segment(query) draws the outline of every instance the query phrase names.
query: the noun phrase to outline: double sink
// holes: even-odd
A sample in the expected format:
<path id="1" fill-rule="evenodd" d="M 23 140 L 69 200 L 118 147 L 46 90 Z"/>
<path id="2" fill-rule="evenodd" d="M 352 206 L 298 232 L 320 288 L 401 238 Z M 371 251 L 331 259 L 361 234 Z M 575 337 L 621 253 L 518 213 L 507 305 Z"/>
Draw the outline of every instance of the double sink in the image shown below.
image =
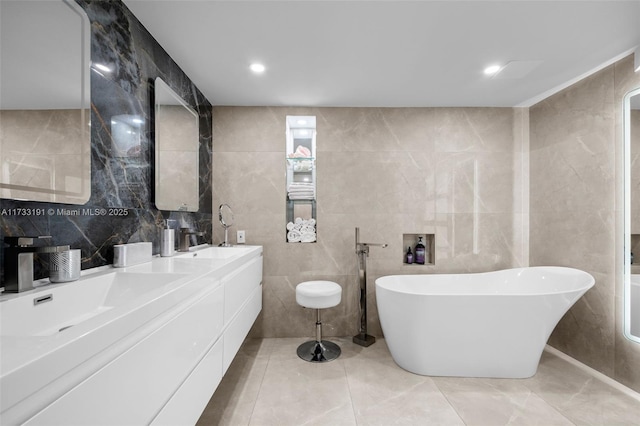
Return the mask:
<path id="1" fill-rule="evenodd" d="M 8 295 L 6 300 L 0 302 L 0 336 L 48 336 L 68 329 L 114 308 L 133 303 L 139 298 L 148 294 L 165 292 L 169 286 L 178 284 L 190 276 L 189 270 L 193 265 L 193 261 L 181 266 L 182 260 L 205 259 L 209 262 L 219 260 L 224 261 L 249 253 L 254 247 L 219 247 L 207 246 L 198 250 L 177 254 L 173 257 L 156 259 L 160 265 L 140 265 L 133 267 L 118 269 L 110 267 L 96 268 L 95 272 L 83 275 L 79 280 L 71 283 L 41 286 L 35 290 L 17 295 Z M 40 284 L 49 281 L 45 279 Z"/>
<path id="2" fill-rule="evenodd" d="M 0 422 L 20 423 L 26 420 L 24 414 L 53 401 L 53 393 L 46 389 L 67 389 L 80 379 L 80 364 L 83 378 L 109 361 L 116 353 L 125 351 L 139 341 L 138 336 L 160 326 L 162 322 L 178 314 L 181 306 L 187 306 L 222 284 L 221 279 L 263 252 L 261 246 L 225 247 L 201 246 L 196 250 L 164 258 L 155 256 L 150 262 L 125 268 L 101 267 L 83 271 L 79 281 L 48 285 L 48 279 L 38 281 L 36 289 L 16 294 L 4 294 L 0 296 Z"/>

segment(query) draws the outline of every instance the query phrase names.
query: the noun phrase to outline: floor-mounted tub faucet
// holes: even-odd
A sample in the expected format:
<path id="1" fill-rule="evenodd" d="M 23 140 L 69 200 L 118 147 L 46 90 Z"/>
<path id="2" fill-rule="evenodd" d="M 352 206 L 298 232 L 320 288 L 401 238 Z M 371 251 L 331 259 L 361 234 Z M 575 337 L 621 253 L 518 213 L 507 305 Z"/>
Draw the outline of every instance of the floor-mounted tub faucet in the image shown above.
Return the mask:
<path id="1" fill-rule="evenodd" d="M 4 292 L 20 292 L 33 289 L 34 262 L 33 253 L 53 253 L 67 251 L 71 248 L 67 245 L 57 246 L 33 246 L 34 240 L 41 239 L 51 239 L 51 236 L 26 237 L 5 236 L 4 242 L 10 246 L 4 248 Z"/>
<path id="2" fill-rule="evenodd" d="M 179 251 L 184 252 L 189 251 L 190 245 L 190 235 L 201 236 L 205 236 L 204 232 L 198 231 L 194 231 L 189 228 L 180 228 L 179 241 Z"/>
<path id="3" fill-rule="evenodd" d="M 360 242 L 359 228 L 355 227 L 355 243 L 356 253 L 359 259 L 359 276 L 360 298 L 360 316 L 359 333 L 353 337 L 353 342 L 366 348 L 375 342 L 375 337 L 367 334 L 367 303 L 366 299 L 367 287 L 367 277 L 366 258 L 369 256 L 369 247 L 379 247 L 383 248 L 387 247 L 387 243 L 366 243 Z"/>

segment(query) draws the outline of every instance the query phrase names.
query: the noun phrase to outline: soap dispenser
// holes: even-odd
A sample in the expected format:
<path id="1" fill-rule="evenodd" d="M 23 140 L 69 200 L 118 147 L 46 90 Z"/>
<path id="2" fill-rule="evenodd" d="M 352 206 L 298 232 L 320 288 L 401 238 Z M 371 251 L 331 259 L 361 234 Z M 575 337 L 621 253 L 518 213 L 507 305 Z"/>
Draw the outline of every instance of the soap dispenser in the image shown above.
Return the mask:
<path id="1" fill-rule="evenodd" d="M 165 221 L 165 227 L 161 233 L 161 242 L 160 255 L 163 257 L 168 257 L 174 255 L 175 245 L 175 230 L 169 227 L 170 220 L 166 219 Z"/>
<path id="2" fill-rule="evenodd" d="M 418 243 L 416 244 L 415 251 L 415 263 L 420 264 L 425 264 L 426 250 L 425 246 L 423 243 L 422 238 L 424 237 L 418 237 L 419 239 Z"/>

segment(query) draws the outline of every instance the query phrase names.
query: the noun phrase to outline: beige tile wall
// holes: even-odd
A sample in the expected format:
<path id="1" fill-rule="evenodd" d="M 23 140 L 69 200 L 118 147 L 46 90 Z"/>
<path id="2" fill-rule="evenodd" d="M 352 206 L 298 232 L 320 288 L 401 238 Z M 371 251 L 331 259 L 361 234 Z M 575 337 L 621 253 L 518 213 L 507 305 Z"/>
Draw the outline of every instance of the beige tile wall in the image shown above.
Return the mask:
<path id="1" fill-rule="evenodd" d="M 331 108 L 215 107 L 213 113 L 214 131 L 213 156 L 214 208 L 225 202 L 235 211 L 236 225 L 230 229 L 234 242 L 236 229 L 245 229 L 248 244 L 264 245 L 264 283 L 263 310 L 252 332 L 254 336 L 275 337 L 314 336 L 314 313 L 297 305 L 295 301 L 295 286 L 305 280 L 326 279 L 338 282 L 343 288 L 343 304 L 324 313 L 324 333 L 329 336 L 354 335 L 357 331 L 358 319 L 357 260 L 354 249 L 354 227 L 360 227 L 362 241 L 389 243 L 388 249 L 372 248 L 369 260 L 369 333 L 381 335 L 375 304 L 374 279 L 379 276 L 393 274 L 486 271 L 524 265 L 528 262 L 527 172 L 528 120 L 526 110 L 506 108 Z M 317 154 L 318 242 L 314 244 L 285 243 L 285 119 L 286 115 L 315 115 L 317 119 Z M 402 233 L 436 233 L 436 266 L 403 265 Z M 222 227 L 214 222 L 214 241 L 222 241 Z"/>
<path id="2" fill-rule="evenodd" d="M 550 338 L 551 345 L 598 370 L 635 389 L 640 391 L 640 345 L 629 342 L 622 336 L 622 159 L 621 104 L 624 93 L 640 84 L 640 75 L 632 73 L 633 56 L 618 62 L 533 106 L 530 110 L 530 264 L 571 266 L 588 271 L 596 278 L 596 284 L 564 317 Z"/>
<path id="3" fill-rule="evenodd" d="M 248 243 L 264 245 L 264 307 L 251 335 L 273 337 L 313 336 L 314 316 L 295 303 L 295 285 L 309 279 L 330 279 L 343 286 L 343 304 L 324 313 L 325 334 L 339 336 L 357 333 L 357 260 L 354 251 L 354 227 L 360 227 L 363 240 L 389 243 L 388 249 L 372 249 L 369 261 L 369 333 L 381 335 L 375 304 L 375 277 L 391 274 L 485 271 L 525 265 L 564 265 L 584 269 L 596 276 L 596 286 L 564 317 L 549 342 L 566 353 L 633 388 L 640 389 L 640 347 L 622 337 L 622 277 L 619 265 L 622 261 L 622 206 L 621 99 L 625 92 L 640 85 L 640 77 L 632 71 L 632 58 L 626 58 L 528 109 L 490 108 L 338 108 L 214 107 L 214 209 L 221 203 L 229 203 L 236 213 L 236 225 L 231 229 L 232 241 L 238 228 L 246 230 Z M 285 115 L 316 115 L 318 124 L 318 242 L 314 244 L 290 244 L 285 242 Z M 436 233 L 436 266 L 403 265 L 402 233 Z M 222 228 L 214 222 L 214 240 L 222 241 Z"/>

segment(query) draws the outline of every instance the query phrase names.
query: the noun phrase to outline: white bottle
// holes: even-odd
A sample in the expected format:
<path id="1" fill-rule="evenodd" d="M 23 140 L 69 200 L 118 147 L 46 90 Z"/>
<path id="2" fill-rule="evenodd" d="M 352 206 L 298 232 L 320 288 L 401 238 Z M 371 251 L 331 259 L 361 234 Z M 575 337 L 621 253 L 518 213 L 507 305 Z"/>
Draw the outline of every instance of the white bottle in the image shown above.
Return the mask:
<path id="1" fill-rule="evenodd" d="M 175 230 L 169 227 L 169 220 L 165 220 L 165 228 L 161 230 L 160 255 L 163 257 L 168 257 L 174 255 L 175 243 Z"/>

